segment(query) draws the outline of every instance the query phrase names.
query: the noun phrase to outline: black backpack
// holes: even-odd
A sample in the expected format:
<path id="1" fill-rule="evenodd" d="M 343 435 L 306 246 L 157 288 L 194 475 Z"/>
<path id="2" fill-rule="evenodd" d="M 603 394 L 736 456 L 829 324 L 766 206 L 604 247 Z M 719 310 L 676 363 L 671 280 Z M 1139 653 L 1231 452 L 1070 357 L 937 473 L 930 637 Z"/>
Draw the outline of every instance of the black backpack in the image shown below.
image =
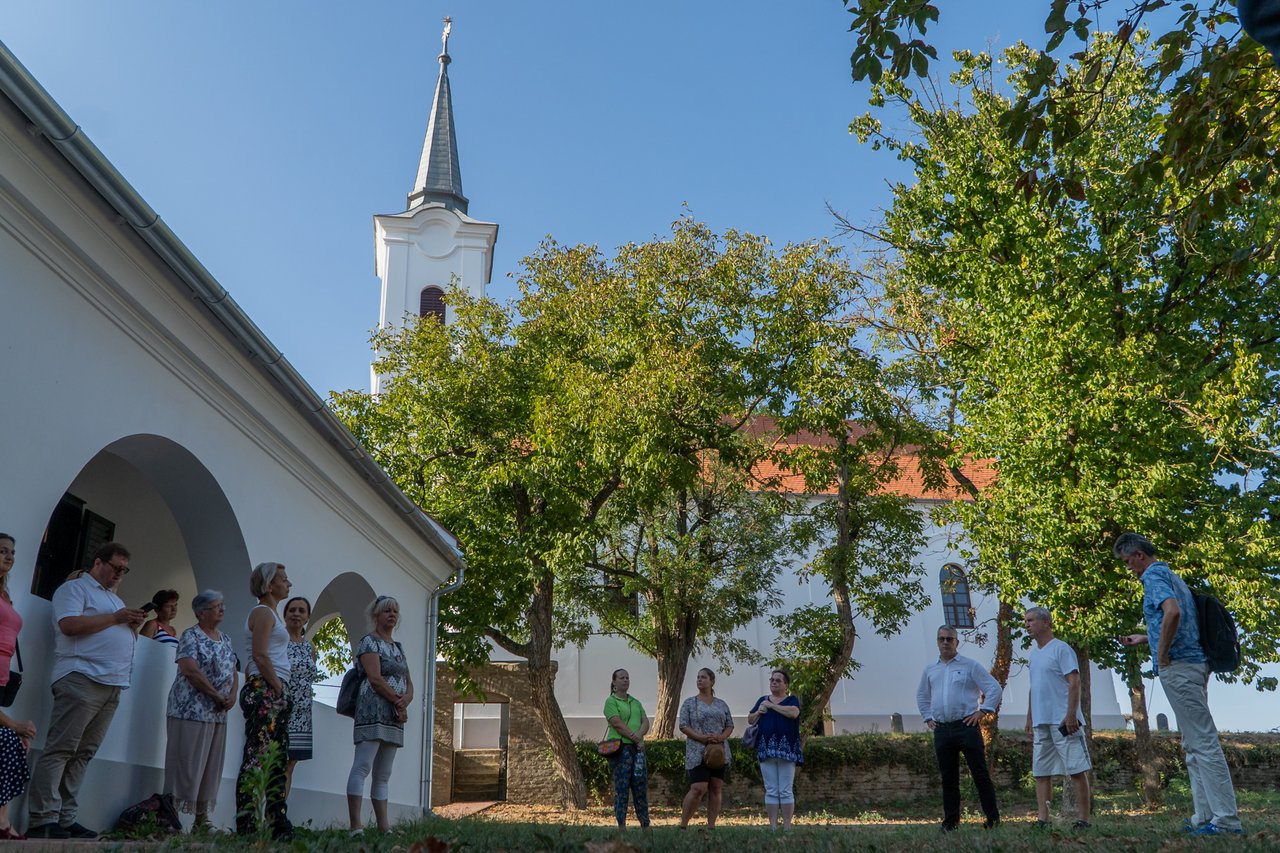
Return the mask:
<path id="1" fill-rule="evenodd" d="M 1240 647 L 1237 628 L 1233 618 L 1218 598 L 1210 594 L 1191 591 L 1198 615 L 1200 642 L 1211 672 L 1227 674 L 1235 672 L 1240 666 Z"/>
<path id="2" fill-rule="evenodd" d="M 127 834 L 145 830 L 155 833 L 181 833 L 182 827 L 172 794 L 161 794 L 157 793 L 144 800 L 125 809 L 119 817 L 113 831 Z"/>

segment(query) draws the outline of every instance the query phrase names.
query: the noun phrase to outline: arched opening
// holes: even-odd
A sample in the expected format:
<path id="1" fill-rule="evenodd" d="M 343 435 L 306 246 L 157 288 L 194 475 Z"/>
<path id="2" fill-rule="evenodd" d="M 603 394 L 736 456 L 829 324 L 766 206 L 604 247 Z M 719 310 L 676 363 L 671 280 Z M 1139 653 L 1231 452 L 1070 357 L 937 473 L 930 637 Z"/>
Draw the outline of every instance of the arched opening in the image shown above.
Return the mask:
<path id="1" fill-rule="evenodd" d="M 137 433 L 112 442 L 90 458 L 58 497 L 55 493 L 37 558 L 39 566 L 32 581 L 33 597 L 26 602 L 22 645 L 27 664 L 26 685 L 14 709 L 21 718 L 48 719 L 50 666 L 33 666 L 36 661 L 52 662 L 56 631 L 40 591 L 51 593 L 69 572 L 83 567 L 83 554 L 93 554 L 95 539 L 117 540 L 131 550 L 130 571 L 119 583 L 118 594 L 130 607 L 144 604 L 158 589 L 177 589 L 181 602 L 173 624 L 179 633 L 196 623 L 189 604 L 199 589 L 215 588 L 225 592 L 227 609 L 223 625 L 243 656 L 237 623 L 242 626 L 250 604 L 247 587 L 249 558 L 241 527 L 222 488 L 208 468 L 189 450 L 167 437 Z M 167 696 L 175 675 L 174 646 L 139 638 L 134 651 L 129 689 L 122 692 L 108 735 L 88 769 L 83 790 L 99 792 L 96 797 L 82 800 L 85 823 L 102 824 L 139 796 L 138 792 L 162 787 L 165 741 L 155 734 L 164 731 Z M 43 732 L 31 752 L 44 749 Z"/>
<path id="2" fill-rule="evenodd" d="M 313 602 L 312 618 L 307 628 L 307 637 L 313 641 L 326 625 L 339 618 L 347 631 L 347 661 L 357 642 L 367 631 L 365 611 L 371 601 L 376 597 L 376 593 L 364 577 L 354 572 L 346 572 L 337 576 L 327 584 Z M 329 677 L 315 687 L 316 701 L 332 706 L 336 704 L 338 687 L 341 680 L 341 673 L 331 673 Z"/>
<path id="3" fill-rule="evenodd" d="M 420 294 L 419 317 L 433 317 L 443 323 L 446 316 L 445 310 L 444 293 L 442 288 L 432 285 L 424 288 Z"/>
<path id="4" fill-rule="evenodd" d="M 940 583 L 945 623 L 960 629 L 970 629 L 975 627 L 974 613 L 967 578 L 963 570 L 959 565 L 952 563 L 944 566 L 940 572 Z"/>

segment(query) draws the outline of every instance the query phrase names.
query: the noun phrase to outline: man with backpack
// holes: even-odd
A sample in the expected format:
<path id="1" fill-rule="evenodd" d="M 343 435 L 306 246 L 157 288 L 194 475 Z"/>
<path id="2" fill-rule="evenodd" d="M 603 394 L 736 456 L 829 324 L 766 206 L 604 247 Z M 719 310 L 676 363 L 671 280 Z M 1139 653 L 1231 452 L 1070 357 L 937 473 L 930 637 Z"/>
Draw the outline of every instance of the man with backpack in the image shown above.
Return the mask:
<path id="1" fill-rule="evenodd" d="M 1125 533 L 1116 540 L 1112 552 L 1143 582 L 1143 611 L 1148 633 L 1119 637 L 1121 644 L 1132 647 L 1145 642 L 1150 646 L 1157 676 L 1176 716 L 1186 760 L 1195 811 L 1186 828 L 1194 835 L 1242 834 L 1230 772 L 1208 704 L 1207 687 L 1211 673 L 1207 655 L 1201 644 L 1197 607 L 1188 585 L 1164 562 L 1156 559 L 1152 541 L 1135 533 Z"/>

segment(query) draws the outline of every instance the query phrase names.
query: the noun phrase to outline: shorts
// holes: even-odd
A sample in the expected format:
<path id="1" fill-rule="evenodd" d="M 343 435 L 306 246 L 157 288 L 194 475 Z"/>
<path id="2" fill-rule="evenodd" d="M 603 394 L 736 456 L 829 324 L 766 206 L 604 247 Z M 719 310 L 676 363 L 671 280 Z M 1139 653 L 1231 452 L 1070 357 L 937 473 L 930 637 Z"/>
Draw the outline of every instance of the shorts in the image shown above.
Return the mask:
<path id="1" fill-rule="evenodd" d="M 703 763 L 686 771 L 688 780 L 691 784 L 708 782 L 712 778 L 719 779 L 726 783 L 728 782 L 728 766 L 723 766 L 713 770 Z"/>
<path id="2" fill-rule="evenodd" d="M 1060 775 L 1071 776 L 1091 769 L 1091 761 L 1088 754 L 1083 725 L 1074 735 L 1063 735 L 1056 724 L 1045 724 L 1034 727 L 1034 744 L 1032 764 L 1032 776 L 1043 777 Z"/>

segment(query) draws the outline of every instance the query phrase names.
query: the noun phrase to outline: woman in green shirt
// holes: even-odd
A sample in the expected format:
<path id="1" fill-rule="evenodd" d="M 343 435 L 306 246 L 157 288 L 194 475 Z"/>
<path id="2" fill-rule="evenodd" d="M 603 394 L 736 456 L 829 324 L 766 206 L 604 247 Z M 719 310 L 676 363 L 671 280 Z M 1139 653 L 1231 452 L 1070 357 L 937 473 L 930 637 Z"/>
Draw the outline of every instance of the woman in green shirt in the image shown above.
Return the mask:
<path id="1" fill-rule="evenodd" d="M 621 740 L 622 746 L 609 757 L 614 785 L 614 809 L 618 827 L 625 828 L 629 791 L 633 800 L 636 816 L 642 828 L 649 827 L 647 796 L 647 769 L 645 764 L 643 739 L 650 727 L 650 722 L 640 702 L 629 694 L 629 673 L 624 669 L 618 669 L 612 674 L 611 693 L 604 705 L 604 715 L 609 725 L 605 738 Z"/>

